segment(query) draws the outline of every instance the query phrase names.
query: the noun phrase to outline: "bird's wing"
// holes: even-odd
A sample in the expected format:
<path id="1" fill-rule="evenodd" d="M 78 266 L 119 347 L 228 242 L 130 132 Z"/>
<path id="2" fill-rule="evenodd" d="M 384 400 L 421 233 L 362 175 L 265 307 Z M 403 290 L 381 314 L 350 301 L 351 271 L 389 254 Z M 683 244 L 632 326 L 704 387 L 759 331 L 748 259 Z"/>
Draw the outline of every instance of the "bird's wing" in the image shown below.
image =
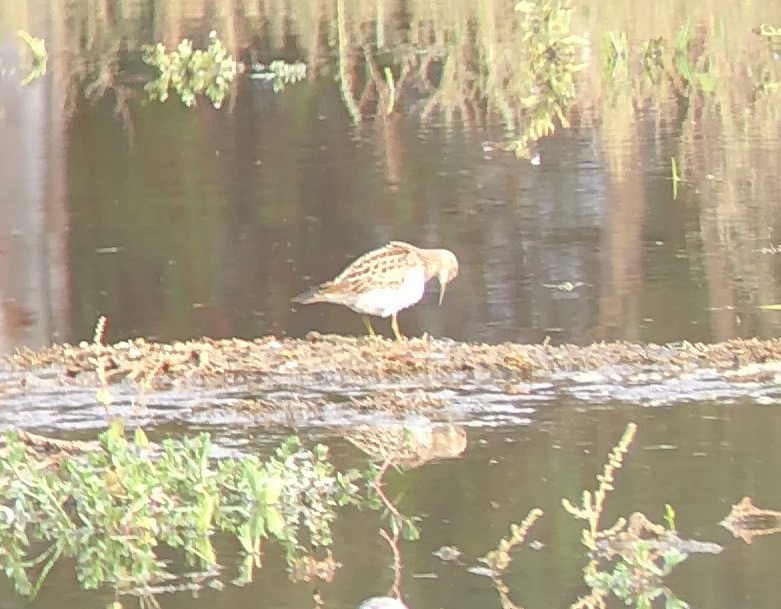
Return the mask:
<path id="1" fill-rule="evenodd" d="M 409 271 L 417 267 L 423 267 L 423 261 L 413 246 L 400 242 L 391 242 L 383 247 L 366 253 L 357 259 L 342 271 L 334 280 L 322 284 L 321 290 L 330 293 L 336 293 L 346 291 L 357 294 L 364 293 L 368 291 L 383 288 L 396 289 L 402 285 Z"/>

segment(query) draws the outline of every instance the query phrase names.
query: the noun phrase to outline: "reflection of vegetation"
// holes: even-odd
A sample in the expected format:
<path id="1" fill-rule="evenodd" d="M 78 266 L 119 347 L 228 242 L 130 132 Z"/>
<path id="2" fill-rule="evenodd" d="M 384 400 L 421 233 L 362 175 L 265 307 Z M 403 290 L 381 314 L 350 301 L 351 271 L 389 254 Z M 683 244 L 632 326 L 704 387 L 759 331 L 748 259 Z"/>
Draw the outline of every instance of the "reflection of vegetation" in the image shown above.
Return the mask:
<path id="1" fill-rule="evenodd" d="M 676 41 L 675 52 L 675 65 L 688 91 L 699 89 L 707 93 L 713 91 L 716 85 L 715 77 L 711 69 L 711 61 L 709 57 L 704 51 L 703 46 L 694 41 L 691 25 L 687 23 L 680 27 Z"/>
<path id="2" fill-rule="evenodd" d="M 664 75 L 675 85 L 679 95 L 689 96 L 697 91 L 712 92 L 716 85 L 715 76 L 711 70 L 711 61 L 701 40 L 694 40 L 691 25 L 685 24 L 679 28 L 674 44 L 670 47 L 662 35 L 642 42 L 641 60 L 642 74 L 651 82 L 658 83 Z M 606 79 L 614 86 L 629 87 L 633 86 L 629 73 L 634 64 L 630 55 L 630 45 L 626 33 L 611 31 L 606 34 L 604 57 Z M 673 49 L 668 53 L 668 47 Z"/>
<path id="3" fill-rule="evenodd" d="M 776 64 L 781 54 L 781 28 L 777 28 L 766 24 L 762 24 L 752 31 L 761 37 L 765 42 L 770 60 L 762 63 L 757 67 L 756 85 L 755 86 L 758 95 L 774 92 L 778 89 L 779 81 L 774 69 L 770 68 L 769 63 Z"/>
<path id="4" fill-rule="evenodd" d="M 675 157 L 671 157 L 671 178 L 673 190 L 673 198 L 675 201 L 678 197 L 678 186 L 682 179 L 679 174 Z"/>
<path id="5" fill-rule="evenodd" d="M 606 71 L 612 78 L 616 78 L 619 71 L 625 71 L 627 67 L 628 55 L 628 45 L 626 33 L 622 32 L 610 31 L 607 35 L 604 54 L 606 66 Z"/>
<path id="6" fill-rule="evenodd" d="M 225 48 L 215 32 L 210 32 L 210 45 L 204 50 L 199 49 L 193 50 L 192 43 L 189 39 L 182 40 L 176 49 L 168 52 L 162 43 L 153 46 L 145 45 L 143 61 L 160 69 L 160 74 L 157 79 L 144 86 L 151 98 L 164 102 L 168 97 L 171 87 L 188 108 L 195 103 L 196 95 L 203 93 L 211 101 L 215 108 L 221 107 L 223 100 L 240 69 L 239 65 Z"/>
<path id="7" fill-rule="evenodd" d="M 285 547 L 289 564 L 299 572 L 308 557 L 306 548 L 326 549 L 332 544 L 331 529 L 337 505 L 357 501 L 356 473 L 342 474 L 335 471 L 322 447 L 307 451 L 291 438 L 265 463 L 254 457 L 211 461 L 208 456 L 211 447 L 208 436 L 165 441 L 154 449 L 139 429 L 133 441 L 126 440 L 120 426 L 114 424 L 91 449 L 44 460 L 29 452 L 29 443 L 10 431 L 0 467 L 0 486 L 3 490 L 0 526 L 3 553 L 2 566 L 22 595 L 34 595 L 59 557 L 75 558 L 78 580 L 88 589 L 110 584 L 119 592 L 148 593 L 156 583 L 175 580 L 159 553 L 164 546 L 180 550 L 188 565 L 194 565 L 204 580 L 213 579 L 218 560 L 210 538 L 219 532 L 235 535 L 246 558 L 239 579 L 250 580 L 253 566 L 258 566 L 263 539 L 274 539 Z M 328 563 L 329 553 L 324 560 L 309 559 L 317 564 Z M 30 556 L 31 547 L 41 548 L 35 556 Z M 34 570 L 38 579 L 30 580 Z"/>
<path id="8" fill-rule="evenodd" d="M 517 91 L 521 94 L 520 103 L 528 117 L 525 127 L 513 146 L 519 156 L 530 156 L 529 146 L 541 138 L 555 132 L 555 119 L 566 129 L 570 124 L 565 114 L 575 99 L 575 73 L 586 67 L 582 60 L 583 49 L 588 44 L 585 39 L 571 33 L 572 0 L 546 0 L 542 2 L 532 2 L 524 0 L 515 6 L 520 16 L 520 29 L 523 54 L 519 59 Z"/>
<path id="9" fill-rule="evenodd" d="M 303 80 L 306 76 L 306 64 L 302 62 L 288 63 L 282 60 L 276 60 L 271 62 L 268 66 L 261 64 L 254 64 L 249 78 L 271 82 L 274 92 L 279 92 L 288 84 L 293 84 Z"/>
<path id="10" fill-rule="evenodd" d="M 34 79 L 46 74 L 48 54 L 46 48 L 44 39 L 34 37 L 24 30 L 19 30 L 17 33 L 22 40 L 26 43 L 33 55 L 33 64 L 31 70 L 23 80 L 20 84 L 25 85 Z"/>
<path id="11" fill-rule="evenodd" d="M 421 466 L 434 459 L 458 458 L 462 456 L 467 444 L 467 436 L 464 428 L 456 425 L 434 423 L 422 416 L 419 420 L 413 422 L 355 426 L 345 430 L 343 436 L 375 461 L 383 462 L 387 460 L 392 465 L 402 469 L 409 469 Z"/>

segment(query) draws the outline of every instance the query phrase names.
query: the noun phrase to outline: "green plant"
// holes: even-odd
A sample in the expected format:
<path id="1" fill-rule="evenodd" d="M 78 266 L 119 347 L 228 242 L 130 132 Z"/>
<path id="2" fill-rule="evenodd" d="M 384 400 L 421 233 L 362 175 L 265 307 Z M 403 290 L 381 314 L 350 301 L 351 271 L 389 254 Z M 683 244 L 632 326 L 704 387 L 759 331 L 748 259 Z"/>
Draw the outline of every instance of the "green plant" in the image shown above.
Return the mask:
<path id="1" fill-rule="evenodd" d="M 331 531 L 337 506 L 360 502 L 357 472 L 340 473 L 328 462 L 326 448 L 304 449 L 296 438 L 288 438 L 265 463 L 254 457 L 214 461 L 209 456 L 211 445 L 208 435 L 165 441 L 154 447 L 140 428 L 127 440 L 121 424 L 114 422 L 93 449 L 53 460 L 37 458 L 15 432 L 9 430 L 0 469 L 0 545 L 3 549 L 2 566 L 20 594 L 34 597 L 49 571 L 60 557 L 70 557 L 75 561 L 77 579 L 88 589 L 109 585 L 119 592 L 147 593 L 156 582 L 178 578 L 168 571 L 170 565 L 159 556 L 164 547 L 179 551 L 187 564 L 208 580 L 219 566 L 211 538 L 218 533 L 236 536 L 246 557 L 245 565 L 257 565 L 263 539 L 274 540 L 285 548 L 290 563 L 301 558 L 311 548 L 326 548 L 333 543 Z"/>
<path id="2" fill-rule="evenodd" d="M 666 609 L 682 609 L 688 607 L 687 603 L 679 599 L 665 586 L 660 583 L 675 567 L 686 559 L 687 555 L 672 547 L 667 547 L 661 555 L 657 552 L 655 543 L 651 540 L 637 539 L 631 544 L 631 549 L 622 554 L 622 560 L 616 562 L 612 571 L 599 570 L 586 575 L 585 580 L 590 587 L 604 595 L 610 592 L 627 605 L 631 605 L 639 609 L 650 609 L 654 600 L 660 597 L 664 598 Z"/>
<path id="3" fill-rule="evenodd" d="M 613 483 L 615 471 L 620 468 L 637 431 L 636 423 L 629 423 L 618 443 L 608 455 L 608 461 L 604 466 L 602 474 L 597 475 L 598 488 L 594 493 L 584 489 L 580 506 L 576 506 L 564 497 L 561 502 L 565 510 L 577 518 L 587 520 L 588 528 L 584 529 L 582 540 L 584 545 L 592 551 L 597 550 L 597 542 L 600 538 L 614 533 L 620 529 L 626 524 L 626 519 L 620 518 L 611 528 L 604 530 L 600 529 L 600 520 L 604 507 L 604 503 L 608 493 L 614 489 Z"/>
<path id="4" fill-rule="evenodd" d="M 511 557 L 510 552 L 517 546 L 524 542 L 531 526 L 543 515 L 543 511 L 538 508 L 533 508 L 527 515 L 522 522 L 510 524 L 510 535 L 499 540 L 497 547 L 478 560 L 484 563 L 497 575 L 507 569 L 511 562 Z"/>
<path id="5" fill-rule="evenodd" d="M 597 475 L 598 488 L 594 493 L 584 490 L 580 507 L 565 499 L 561 501 L 567 512 L 589 523 L 582 533 L 582 542 L 589 549 L 591 557 L 584 570 L 584 581 L 592 591 L 572 604 L 572 609 L 606 607 L 606 595 L 611 593 L 628 605 L 644 609 L 650 609 L 654 600 L 663 597 L 667 609 L 682 609 L 688 607 L 687 603 L 677 598 L 663 583 L 664 578 L 679 564 L 687 558 L 687 554 L 680 550 L 681 541 L 674 533 L 674 510 L 667 504 L 665 514 L 669 530 L 649 521 L 643 514 L 636 512 L 629 519 L 619 518 L 614 525 L 607 529 L 600 528 L 600 519 L 608 493 L 613 490 L 615 470 L 620 469 L 638 428 L 635 423 L 629 423 L 618 443 L 611 452 L 601 474 Z"/>
<path id="6" fill-rule="evenodd" d="M 674 508 L 669 504 L 665 504 L 665 509 L 664 518 L 668 526 L 669 530 L 674 532 L 676 530 L 675 523 L 675 518 L 676 514 Z"/>

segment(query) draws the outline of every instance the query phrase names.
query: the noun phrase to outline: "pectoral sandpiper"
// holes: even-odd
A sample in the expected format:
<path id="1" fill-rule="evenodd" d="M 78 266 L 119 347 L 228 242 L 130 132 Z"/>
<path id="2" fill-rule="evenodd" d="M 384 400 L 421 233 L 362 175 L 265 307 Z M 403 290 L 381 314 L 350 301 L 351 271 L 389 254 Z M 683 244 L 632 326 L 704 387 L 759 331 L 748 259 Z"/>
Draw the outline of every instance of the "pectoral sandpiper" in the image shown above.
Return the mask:
<path id="1" fill-rule="evenodd" d="M 368 315 L 392 318 L 391 327 L 397 339 L 402 340 L 396 313 L 419 302 L 423 297 L 425 285 L 432 277 L 437 276 L 440 284 L 439 304 L 441 305 L 447 284 L 457 276 L 459 269 L 458 260 L 451 251 L 444 249 L 423 249 L 400 241 L 391 241 L 385 246 L 365 253 L 344 269 L 337 277 L 295 297 L 291 301 L 306 304 L 324 302 L 344 305 L 362 315 L 363 321 L 370 335 L 375 335 Z"/>

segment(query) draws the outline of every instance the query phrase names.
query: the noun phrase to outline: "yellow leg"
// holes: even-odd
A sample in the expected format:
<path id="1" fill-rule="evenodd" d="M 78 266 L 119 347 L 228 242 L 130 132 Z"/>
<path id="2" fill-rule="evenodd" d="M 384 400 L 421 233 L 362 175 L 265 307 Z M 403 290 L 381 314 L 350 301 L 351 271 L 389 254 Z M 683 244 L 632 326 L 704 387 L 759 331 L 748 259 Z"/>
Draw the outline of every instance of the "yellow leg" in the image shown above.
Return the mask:
<path id="1" fill-rule="evenodd" d="M 397 340 L 400 341 L 404 340 L 404 336 L 400 332 L 398 324 L 397 315 L 395 312 L 392 316 L 391 326 L 394 334 Z"/>
<path id="2" fill-rule="evenodd" d="M 362 320 L 368 332 L 371 337 L 375 337 L 376 335 L 371 324 L 371 323 L 370 319 L 368 315 L 362 315 Z"/>

